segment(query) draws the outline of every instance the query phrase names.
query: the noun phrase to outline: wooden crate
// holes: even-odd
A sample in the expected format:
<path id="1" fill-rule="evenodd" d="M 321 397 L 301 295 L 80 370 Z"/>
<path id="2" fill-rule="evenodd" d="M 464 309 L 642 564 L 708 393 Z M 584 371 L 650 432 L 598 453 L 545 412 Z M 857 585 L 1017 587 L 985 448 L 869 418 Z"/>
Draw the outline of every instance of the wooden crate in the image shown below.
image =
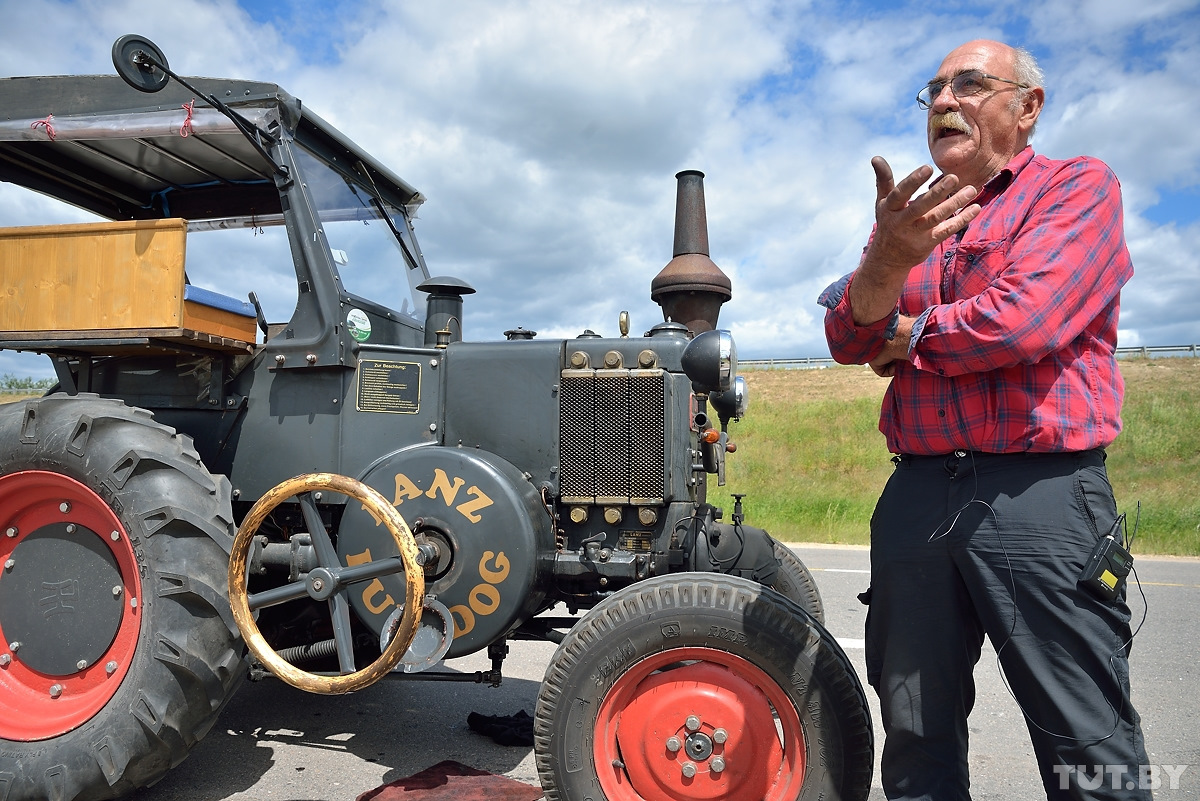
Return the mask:
<path id="1" fill-rule="evenodd" d="M 227 340 L 254 343 L 257 326 L 253 314 L 223 309 L 185 298 L 186 222 L 178 218 L 0 229 L 0 339 L 110 338 L 125 336 L 180 338 L 196 341 Z"/>

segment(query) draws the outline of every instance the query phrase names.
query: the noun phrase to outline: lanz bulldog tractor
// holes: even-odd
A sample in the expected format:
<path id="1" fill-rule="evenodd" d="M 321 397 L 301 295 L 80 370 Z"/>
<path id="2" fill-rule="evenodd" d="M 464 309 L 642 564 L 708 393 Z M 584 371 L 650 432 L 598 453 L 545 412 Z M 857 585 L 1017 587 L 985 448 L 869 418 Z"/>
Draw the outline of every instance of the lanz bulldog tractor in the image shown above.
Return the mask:
<path id="1" fill-rule="evenodd" d="M 728 422 L 745 412 L 732 337 L 715 326 L 730 283 L 709 259 L 701 173 L 679 173 L 674 258 L 651 284 L 666 320 L 633 338 L 623 314 L 619 336 L 548 340 L 516 327 L 503 341 L 462 341 L 465 281 L 430 276 L 413 229 L 420 193 L 275 84 L 178 77 L 152 42 L 126 35 L 112 49 L 118 76 L 0 78 L 0 178 L 93 212 L 101 222 L 0 229 L 0 348 L 48 354 L 58 382 L 44 397 L 0 406 L 0 800 L 115 798 L 160 779 L 204 737 L 243 678 L 276 677 L 310 693 L 346 694 L 385 677 L 498 683 L 509 640 L 536 638 L 559 642 L 537 698 L 534 728 L 536 765 L 547 799 L 863 799 L 869 790 L 873 743 L 866 699 L 849 660 L 822 625 L 821 602 L 810 574 L 792 552 L 744 521 L 740 497 L 728 517 L 705 501 L 708 478 L 724 479 Z M 254 292 L 249 303 L 191 284 L 208 258 L 253 274 L 273 233 L 295 270 L 295 308 L 287 322 L 269 324 Z M 392 265 L 410 296 L 398 304 L 350 292 L 357 264 Z M 438 669 L 444 661 L 486 650 L 493 669 L 472 673 Z M 242 237 L 223 250 L 208 240 Z"/>

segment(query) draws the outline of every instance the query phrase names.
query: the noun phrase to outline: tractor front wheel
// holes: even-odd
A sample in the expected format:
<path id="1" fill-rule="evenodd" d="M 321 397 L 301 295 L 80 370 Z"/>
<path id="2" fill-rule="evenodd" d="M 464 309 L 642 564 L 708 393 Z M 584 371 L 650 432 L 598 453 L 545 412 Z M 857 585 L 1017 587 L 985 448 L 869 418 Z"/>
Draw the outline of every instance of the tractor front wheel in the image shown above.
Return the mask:
<path id="1" fill-rule="evenodd" d="M 154 421 L 150 413 L 92 395 L 49 397 L 0 407 L 0 701 L 0 798 L 102 799 L 116 797 L 153 783 L 187 755 L 212 724 L 245 673 L 244 649 L 224 593 L 228 546 L 233 537 L 229 481 L 208 473 L 189 439 Z"/>
<path id="2" fill-rule="evenodd" d="M 852 665 L 826 630 L 792 601 L 745 578 L 681 572 L 648 580 L 622 590 L 590 611 L 563 640 L 547 669 L 537 703 L 534 726 L 536 763 L 547 801 L 588 798 L 611 801 L 806 801 L 823 798 L 866 799 L 873 766 L 873 738 L 867 701 Z"/>

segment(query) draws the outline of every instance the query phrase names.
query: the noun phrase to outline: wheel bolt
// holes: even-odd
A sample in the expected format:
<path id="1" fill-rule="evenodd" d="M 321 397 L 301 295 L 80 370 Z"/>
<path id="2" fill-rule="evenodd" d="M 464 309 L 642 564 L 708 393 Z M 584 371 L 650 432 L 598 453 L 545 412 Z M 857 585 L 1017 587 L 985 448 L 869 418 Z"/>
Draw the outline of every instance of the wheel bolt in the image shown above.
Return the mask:
<path id="1" fill-rule="evenodd" d="M 15 559 L 10 558 L 5 561 L 4 566 L 5 570 L 11 570 L 15 565 Z"/>
<path id="2" fill-rule="evenodd" d="M 131 597 L 130 600 L 130 604 L 131 608 L 137 608 L 138 604 L 137 598 L 135 597 Z"/>
<path id="3" fill-rule="evenodd" d="M 689 761 L 684 763 L 682 766 L 682 773 L 685 778 L 691 778 L 695 776 L 697 770 L 695 764 Z"/>
<path id="4" fill-rule="evenodd" d="M 49 695 L 53 698 L 57 699 L 61 696 L 63 689 L 62 684 L 53 684 L 49 689 Z"/>
<path id="5" fill-rule="evenodd" d="M 120 540 L 120 535 L 118 531 L 115 530 L 110 533 L 110 539 L 115 542 Z"/>
<path id="6" fill-rule="evenodd" d="M 69 535 L 75 533 L 76 529 L 76 525 L 72 523 L 68 523 L 66 527 L 66 531 Z"/>
<path id="7" fill-rule="evenodd" d="M 9 643 L 9 649 L 14 652 L 18 651 L 22 644 L 18 641 L 14 641 Z"/>
<path id="8" fill-rule="evenodd" d="M 710 770 L 714 773 L 721 773 L 726 768 L 726 764 L 724 758 L 720 756 L 715 756 L 710 762 Z"/>
<path id="9" fill-rule="evenodd" d="M 10 654 L 4 653 L 6 654 L 0 654 L 0 666 L 6 666 L 11 663 L 12 658 Z"/>
<path id="10" fill-rule="evenodd" d="M 71 508 L 70 503 L 64 501 L 60 504 L 59 508 L 61 512 L 65 514 L 70 512 Z"/>
<path id="11" fill-rule="evenodd" d="M 119 585 L 113 586 L 112 593 L 114 598 L 118 598 L 122 594 L 123 588 Z"/>
<path id="12" fill-rule="evenodd" d="M 682 749 L 682 744 L 678 737 L 672 736 L 666 740 L 666 748 L 673 753 L 677 752 Z"/>
<path id="13" fill-rule="evenodd" d="M 88 662 L 85 660 L 79 660 L 76 665 L 77 669 L 82 671 L 88 667 Z"/>
<path id="14" fill-rule="evenodd" d="M 715 743 L 722 744 L 726 742 L 728 738 L 727 731 L 723 728 L 718 728 L 713 733 L 712 738 Z"/>
<path id="15" fill-rule="evenodd" d="M 323 588 L 324 584 L 321 579 L 313 579 L 312 586 L 315 591 L 320 592 Z"/>
<path id="16" fill-rule="evenodd" d="M 10 538 L 15 538 L 19 532 L 16 527 L 8 527 L 6 530 L 6 536 Z"/>
<path id="17" fill-rule="evenodd" d="M 690 715 L 685 722 L 685 727 L 688 731 L 695 732 L 701 727 L 701 721 L 699 717 L 695 715 Z"/>
<path id="18" fill-rule="evenodd" d="M 109 661 L 105 666 L 106 673 L 111 676 L 116 670 L 118 666 L 115 661 Z"/>

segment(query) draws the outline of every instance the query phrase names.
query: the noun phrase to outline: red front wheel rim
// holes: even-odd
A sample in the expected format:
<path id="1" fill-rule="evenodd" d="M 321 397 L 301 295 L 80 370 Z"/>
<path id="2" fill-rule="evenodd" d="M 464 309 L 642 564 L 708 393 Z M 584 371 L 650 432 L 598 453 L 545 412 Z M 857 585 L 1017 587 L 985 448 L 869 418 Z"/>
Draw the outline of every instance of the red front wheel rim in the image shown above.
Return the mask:
<path id="1" fill-rule="evenodd" d="M 142 609 L 142 589 L 136 556 L 127 531 L 107 504 L 84 484 L 60 473 L 32 470 L 0 476 L 0 616 L 0 738 L 30 742 L 58 736 L 89 721 L 111 700 L 130 668 L 137 647 Z M 67 555 L 67 559 L 45 559 L 46 554 Z M 81 628 L 85 630 L 86 642 L 78 642 Z M 82 567 L 84 575 L 70 573 L 74 567 Z"/>
<path id="2" fill-rule="evenodd" d="M 798 796 L 804 779 L 806 743 L 798 711 L 780 685 L 758 666 L 732 653 L 705 647 L 676 648 L 647 657 L 624 672 L 604 698 L 597 715 L 593 754 L 600 784 L 609 801 L 641 801 L 646 798 L 667 801 L 752 801 L 791 801 Z"/>

